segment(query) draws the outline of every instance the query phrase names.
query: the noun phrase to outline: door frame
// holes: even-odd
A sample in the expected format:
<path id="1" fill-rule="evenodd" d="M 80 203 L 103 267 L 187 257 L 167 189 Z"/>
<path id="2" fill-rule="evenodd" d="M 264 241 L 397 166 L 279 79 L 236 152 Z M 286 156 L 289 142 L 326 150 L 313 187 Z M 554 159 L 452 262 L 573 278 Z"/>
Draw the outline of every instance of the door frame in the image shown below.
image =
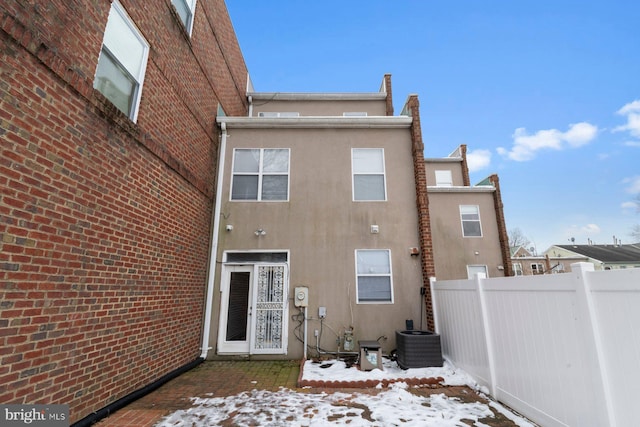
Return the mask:
<path id="1" fill-rule="evenodd" d="M 222 271 L 220 286 L 220 311 L 218 319 L 218 325 L 217 354 L 228 355 L 273 354 L 288 354 L 288 313 L 289 269 L 288 262 L 243 262 L 241 263 L 223 263 L 221 267 Z M 259 266 L 284 266 L 283 312 L 282 317 L 282 349 L 260 350 L 254 348 L 255 329 L 256 325 L 255 312 L 257 290 L 258 270 Z M 226 341 L 226 335 L 227 324 L 229 309 L 229 296 L 231 272 L 250 272 L 249 295 L 247 319 L 247 332 L 245 341 Z"/>
<path id="2" fill-rule="evenodd" d="M 248 354 L 250 348 L 251 308 L 253 291 L 254 273 L 255 269 L 254 265 L 246 264 L 242 265 L 223 265 L 221 277 L 220 290 L 221 295 L 219 321 L 218 336 L 217 353 L 222 354 Z M 245 341 L 227 341 L 226 336 L 227 322 L 229 310 L 229 296 L 231 277 L 234 272 L 250 272 L 248 297 L 249 311 L 247 314 L 247 328 Z"/>

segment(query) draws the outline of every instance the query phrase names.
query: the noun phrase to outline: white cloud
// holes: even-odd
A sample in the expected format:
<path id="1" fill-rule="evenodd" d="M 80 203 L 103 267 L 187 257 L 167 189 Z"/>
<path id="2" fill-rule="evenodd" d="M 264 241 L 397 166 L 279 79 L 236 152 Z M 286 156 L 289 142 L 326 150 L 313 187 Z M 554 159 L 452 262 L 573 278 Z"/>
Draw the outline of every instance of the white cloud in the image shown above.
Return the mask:
<path id="1" fill-rule="evenodd" d="M 487 168 L 489 166 L 491 159 L 491 151 L 483 149 L 477 149 L 467 153 L 467 161 L 470 172 L 473 172 Z"/>
<path id="2" fill-rule="evenodd" d="M 547 149 L 554 150 L 562 150 L 568 147 L 579 147 L 589 143 L 596 137 L 598 131 L 598 127 L 585 122 L 575 124 L 571 124 L 566 132 L 555 129 L 542 130 L 538 131 L 534 134 L 528 134 L 525 128 L 517 128 L 514 132 L 513 136 L 514 142 L 510 152 L 501 147 L 497 149 L 498 153 L 515 161 L 526 161 L 534 159 L 538 151 Z"/>
<path id="3" fill-rule="evenodd" d="M 625 105 L 616 112 L 620 115 L 627 117 L 627 124 L 614 128 L 613 132 L 627 131 L 633 138 L 640 138 L 640 100 L 636 100 Z M 635 146 L 634 142 L 640 144 L 640 141 L 632 141 L 625 144 L 626 145 Z"/>
<path id="4" fill-rule="evenodd" d="M 602 233 L 601 232 L 601 228 L 596 224 L 591 223 L 582 226 L 574 225 L 570 226 L 565 232 L 565 235 L 569 237 L 588 237 Z"/>
<path id="5" fill-rule="evenodd" d="M 623 184 L 627 185 L 626 192 L 632 194 L 640 194 L 640 176 L 632 176 L 634 177 L 629 177 L 622 180 Z"/>
<path id="6" fill-rule="evenodd" d="M 629 202 L 624 202 L 620 204 L 623 213 L 625 214 L 632 213 L 636 213 L 639 209 L 640 211 L 640 204 L 637 203 L 633 201 L 627 201 Z"/>

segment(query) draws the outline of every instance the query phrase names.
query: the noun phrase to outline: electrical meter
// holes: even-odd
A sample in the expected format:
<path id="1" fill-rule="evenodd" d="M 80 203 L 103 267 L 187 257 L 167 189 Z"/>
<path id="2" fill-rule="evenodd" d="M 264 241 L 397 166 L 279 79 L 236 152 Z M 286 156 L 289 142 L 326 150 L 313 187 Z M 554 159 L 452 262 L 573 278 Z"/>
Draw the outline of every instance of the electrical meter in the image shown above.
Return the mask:
<path id="1" fill-rule="evenodd" d="M 297 307 L 308 307 L 308 287 L 302 286 L 300 287 L 296 287 L 294 291 L 294 305 Z"/>

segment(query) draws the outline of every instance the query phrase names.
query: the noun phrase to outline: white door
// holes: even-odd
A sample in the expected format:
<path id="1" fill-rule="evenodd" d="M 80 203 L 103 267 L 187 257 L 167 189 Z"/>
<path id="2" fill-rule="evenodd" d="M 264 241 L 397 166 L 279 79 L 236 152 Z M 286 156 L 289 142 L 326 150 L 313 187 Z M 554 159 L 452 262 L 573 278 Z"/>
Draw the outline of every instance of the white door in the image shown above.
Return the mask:
<path id="1" fill-rule="evenodd" d="M 253 266 L 223 266 L 224 272 L 222 286 L 222 300 L 220 316 L 220 324 L 218 338 L 218 353 L 242 354 L 249 352 L 249 329 L 251 316 L 250 303 L 252 298 Z"/>
<path id="2" fill-rule="evenodd" d="M 256 264 L 237 266 L 223 266 L 222 300 L 218 341 L 218 354 L 286 354 L 287 346 L 287 305 L 288 285 L 286 264 Z"/>

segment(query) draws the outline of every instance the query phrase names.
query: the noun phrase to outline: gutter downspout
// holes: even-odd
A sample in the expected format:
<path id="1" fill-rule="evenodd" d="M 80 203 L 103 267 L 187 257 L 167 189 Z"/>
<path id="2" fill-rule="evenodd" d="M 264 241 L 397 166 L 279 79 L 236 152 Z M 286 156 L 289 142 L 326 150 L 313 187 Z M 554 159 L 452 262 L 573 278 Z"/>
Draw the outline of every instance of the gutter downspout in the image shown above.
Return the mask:
<path id="1" fill-rule="evenodd" d="M 253 111 L 253 109 L 252 96 L 248 96 L 248 101 L 249 105 L 248 110 L 248 117 L 252 117 Z"/>
<path id="2" fill-rule="evenodd" d="M 225 122 L 220 123 L 222 133 L 220 147 L 218 163 L 218 171 L 215 202 L 213 220 L 213 227 L 211 241 L 211 247 L 209 267 L 209 276 L 207 286 L 206 303 L 201 353 L 201 358 L 206 359 L 209 348 L 209 339 L 211 324 L 211 319 L 215 281 L 219 231 L 222 194 L 222 187 L 224 172 L 224 161 L 226 150 L 227 131 Z"/>

